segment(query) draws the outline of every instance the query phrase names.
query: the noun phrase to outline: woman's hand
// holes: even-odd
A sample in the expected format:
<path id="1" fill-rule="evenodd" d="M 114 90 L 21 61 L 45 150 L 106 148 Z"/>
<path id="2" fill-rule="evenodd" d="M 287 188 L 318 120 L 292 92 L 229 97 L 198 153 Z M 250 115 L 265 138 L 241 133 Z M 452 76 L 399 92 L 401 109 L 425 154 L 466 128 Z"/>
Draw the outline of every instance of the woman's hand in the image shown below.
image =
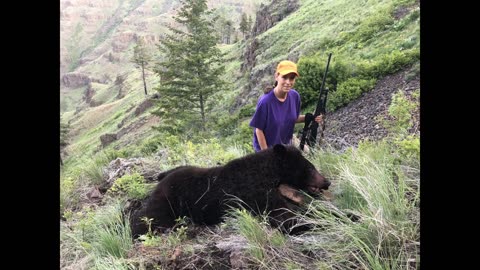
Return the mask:
<path id="1" fill-rule="evenodd" d="M 316 122 L 320 124 L 321 123 L 323 123 L 323 115 L 321 114 L 316 117 L 313 119 L 313 115 L 311 113 L 307 113 L 304 115 L 300 115 L 296 122 L 296 123 L 305 122 L 309 122 L 313 120 Z"/>

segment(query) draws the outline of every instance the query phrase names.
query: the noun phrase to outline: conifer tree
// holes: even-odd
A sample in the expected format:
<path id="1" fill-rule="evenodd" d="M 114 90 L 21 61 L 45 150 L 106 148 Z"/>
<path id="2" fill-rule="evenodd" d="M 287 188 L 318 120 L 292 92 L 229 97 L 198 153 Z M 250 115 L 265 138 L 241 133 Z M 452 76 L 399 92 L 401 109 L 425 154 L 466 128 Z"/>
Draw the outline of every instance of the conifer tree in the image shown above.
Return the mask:
<path id="1" fill-rule="evenodd" d="M 223 34 L 224 37 L 223 42 L 227 44 L 230 44 L 231 37 L 233 32 L 234 32 L 233 23 L 231 20 L 226 20 L 225 22 Z"/>
<path id="2" fill-rule="evenodd" d="M 249 30 L 247 15 L 244 13 L 242 13 L 241 17 L 241 21 L 239 26 L 239 30 L 242 32 L 244 39 L 246 35 L 246 34 Z"/>
<path id="3" fill-rule="evenodd" d="M 163 53 L 164 62 L 159 63 L 155 71 L 160 77 L 160 85 L 157 89 L 159 93 L 158 107 L 153 113 L 160 116 L 163 127 L 172 130 L 180 131 L 187 126 L 204 130 L 209 111 L 213 108 L 214 102 L 209 99 L 212 95 L 224 87 L 224 82 L 220 77 L 224 72 L 222 54 L 216 46 L 216 38 L 214 28 L 214 21 L 208 18 L 212 11 L 207 9 L 206 0 L 182 0 L 182 6 L 174 19 L 178 23 L 184 27 L 179 28 L 169 27 L 171 33 L 166 35 L 160 42 L 159 50 Z"/>
<path id="4" fill-rule="evenodd" d="M 247 27 L 247 32 L 251 30 L 252 28 L 253 21 L 251 16 L 249 15 L 248 14 Z"/>
<path id="5" fill-rule="evenodd" d="M 138 38 L 136 46 L 134 47 L 134 51 L 133 62 L 137 64 L 137 66 L 141 69 L 145 95 L 148 95 L 145 74 L 145 69 L 151 59 L 151 56 L 148 51 L 142 38 Z"/>

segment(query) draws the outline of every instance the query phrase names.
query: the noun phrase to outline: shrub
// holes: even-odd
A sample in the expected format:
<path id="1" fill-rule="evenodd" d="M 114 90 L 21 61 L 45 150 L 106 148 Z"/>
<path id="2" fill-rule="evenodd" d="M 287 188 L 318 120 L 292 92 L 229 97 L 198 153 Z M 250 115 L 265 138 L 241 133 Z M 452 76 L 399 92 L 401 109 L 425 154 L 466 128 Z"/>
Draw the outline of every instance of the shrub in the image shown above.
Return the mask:
<path id="1" fill-rule="evenodd" d="M 376 83 L 376 79 L 370 78 L 364 78 L 354 77 L 346 80 L 338 85 L 338 90 L 330 94 L 329 98 L 327 100 L 327 110 L 334 110 L 358 98 L 362 93 L 370 90 L 374 87 Z"/>
<path id="2" fill-rule="evenodd" d="M 61 178 L 60 185 L 60 212 L 62 213 L 67 209 L 77 204 L 79 200 L 78 196 L 75 196 L 75 182 L 73 178 L 73 177 L 68 176 L 66 177 L 62 176 Z"/>
<path id="3" fill-rule="evenodd" d="M 248 104 L 241 108 L 239 114 L 239 118 L 252 117 L 256 109 L 256 105 L 254 104 Z"/>
<path id="4" fill-rule="evenodd" d="M 409 98 L 404 91 L 399 91 L 392 95 L 391 103 L 388 109 L 388 115 L 378 118 L 377 122 L 378 121 L 393 135 L 406 134 L 408 130 L 412 125 L 413 121 L 412 117 L 414 110 L 418 109 L 419 103 L 419 92 L 418 90 Z"/>
<path id="5" fill-rule="evenodd" d="M 326 67 L 326 61 L 317 57 L 302 57 L 298 62 L 298 71 L 301 75 L 296 82 L 295 87 L 301 95 L 302 103 L 302 109 L 317 104 L 320 91 Z M 331 65 L 328 72 L 326 82 L 325 88 L 332 90 L 335 86 L 337 82 L 335 75 L 335 68 Z M 339 70 L 343 71 L 342 67 L 339 66 Z"/>
<path id="6" fill-rule="evenodd" d="M 390 14 L 390 10 L 388 9 L 383 10 L 372 16 L 367 17 L 358 28 L 357 32 L 353 35 L 352 39 L 356 40 L 357 42 L 364 41 L 371 39 L 374 35 L 388 28 L 389 25 L 393 24 L 394 20 Z"/>
<path id="7" fill-rule="evenodd" d="M 145 155 L 150 155 L 156 153 L 161 145 L 162 145 L 162 138 L 159 136 L 155 136 L 155 137 L 147 139 L 140 147 L 140 153 L 144 154 Z"/>
<path id="8" fill-rule="evenodd" d="M 420 160 L 420 139 L 418 136 L 414 135 L 407 135 L 406 137 L 402 139 L 400 138 L 396 140 L 395 139 L 395 143 L 398 147 L 399 154 L 403 160 L 408 160 L 412 159 L 416 161 Z"/>
<path id="9" fill-rule="evenodd" d="M 390 138 L 397 148 L 398 154 L 400 159 L 409 161 L 417 162 L 420 158 L 420 141 L 418 135 L 414 134 L 409 134 L 409 131 L 414 124 L 413 117 L 415 111 L 419 109 L 419 97 L 420 93 L 418 89 L 409 96 L 403 91 L 399 91 L 392 96 L 392 100 L 386 116 L 378 117 L 377 121 L 385 127 L 389 132 Z"/>
<path id="10" fill-rule="evenodd" d="M 419 48 L 414 49 L 406 50 L 401 51 L 395 50 L 387 54 L 382 54 L 379 58 L 372 62 L 361 62 L 360 64 L 362 72 L 360 75 L 364 77 L 368 77 L 379 78 L 385 75 L 392 74 L 398 71 L 402 68 L 414 62 L 419 61 Z"/>
<path id="11" fill-rule="evenodd" d="M 226 143 L 238 147 L 244 151 L 249 152 L 253 151 L 252 139 L 253 129 L 249 125 L 250 118 L 249 120 L 242 121 L 236 128 L 234 133 L 231 137 L 230 136 L 226 142 Z"/>
<path id="12" fill-rule="evenodd" d="M 127 195 L 129 198 L 140 199 L 145 198 L 148 194 L 148 190 L 145 181 L 144 177 L 138 173 L 134 173 L 129 175 L 125 175 L 122 177 L 117 179 L 109 191 L 113 194 Z"/>

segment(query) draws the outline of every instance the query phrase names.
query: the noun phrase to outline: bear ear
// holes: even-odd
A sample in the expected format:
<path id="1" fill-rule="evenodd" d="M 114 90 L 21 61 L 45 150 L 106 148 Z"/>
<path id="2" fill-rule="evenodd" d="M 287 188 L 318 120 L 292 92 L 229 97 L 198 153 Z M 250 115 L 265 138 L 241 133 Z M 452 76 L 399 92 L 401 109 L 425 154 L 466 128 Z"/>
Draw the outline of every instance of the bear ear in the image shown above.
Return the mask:
<path id="1" fill-rule="evenodd" d="M 283 157 L 285 154 L 287 150 L 285 146 L 281 144 L 276 144 L 273 148 L 275 154 L 276 154 Z"/>

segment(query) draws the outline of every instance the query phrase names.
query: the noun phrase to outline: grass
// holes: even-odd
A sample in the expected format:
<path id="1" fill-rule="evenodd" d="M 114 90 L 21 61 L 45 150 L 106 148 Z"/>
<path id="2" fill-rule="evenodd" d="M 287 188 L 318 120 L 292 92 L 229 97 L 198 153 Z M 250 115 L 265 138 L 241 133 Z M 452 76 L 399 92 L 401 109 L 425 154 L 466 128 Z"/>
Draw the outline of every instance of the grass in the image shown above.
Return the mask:
<path id="1" fill-rule="evenodd" d="M 334 202 L 315 200 L 307 207 L 307 211 L 303 218 L 308 222 L 314 224 L 315 228 L 303 238 L 287 237 L 267 225 L 266 216 L 254 217 L 244 210 L 235 210 L 226 225 L 232 227 L 237 233 L 246 239 L 248 246 L 245 253 L 249 266 L 261 269 L 305 269 L 315 264 L 320 269 L 346 269 L 360 266 L 365 269 L 405 269 L 419 264 L 419 167 L 410 167 L 408 160 L 399 160 L 397 145 L 387 141 L 379 142 L 364 142 L 357 148 L 352 148 L 342 153 L 337 152 L 332 149 L 316 149 L 314 154 L 307 156 L 318 169 L 332 180 L 331 190 L 334 194 Z M 127 267 L 132 262 L 121 256 L 130 245 L 124 240 L 128 234 L 123 227 L 119 226 L 118 208 L 101 208 L 91 212 L 85 211 L 73 230 L 78 240 L 64 242 L 65 248 L 85 259 L 89 256 L 90 263 Z M 178 149 L 176 155 L 182 155 L 186 164 L 211 164 L 210 156 L 220 157 L 220 148 L 212 147 L 212 142 L 199 145 L 178 142 L 185 147 Z M 174 231 L 151 243 L 164 244 L 173 247 L 185 242 L 184 231 Z M 352 213 L 359 217 L 359 221 L 353 223 L 349 218 L 347 213 Z M 166 248 L 164 256 L 169 254 Z"/>
<path id="2" fill-rule="evenodd" d="M 266 214 L 254 217 L 246 210 L 242 208 L 238 208 L 230 210 L 230 220 L 227 221 L 233 228 L 235 232 L 246 239 L 248 245 L 244 254 L 247 257 L 250 268 L 268 269 L 299 269 L 295 267 L 307 267 L 302 260 L 306 257 L 294 248 L 293 244 L 286 235 L 282 234 L 279 230 L 269 227 Z"/>
<path id="3" fill-rule="evenodd" d="M 103 181 L 103 170 L 109 162 L 117 157 L 140 157 L 157 161 L 155 169 L 161 171 L 180 165 L 214 166 L 244 155 L 251 150 L 245 140 L 251 141 L 251 132 L 241 106 L 233 113 L 229 113 L 237 99 L 244 98 L 246 86 L 255 74 L 261 74 L 262 80 L 271 81 L 273 70 L 267 70 L 281 60 L 295 56 L 324 58 L 326 50 L 334 52 L 332 61 L 343 61 L 353 66 L 365 66 L 394 72 L 405 63 L 400 54 L 415 55 L 419 50 L 419 8 L 411 4 L 415 1 L 326 1 L 301 0 L 299 9 L 258 37 L 260 46 L 257 50 L 256 64 L 251 73 L 241 74 L 240 69 L 244 50 L 248 44 L 244 42 L 221 46 L 221 50 L 226 53 L 226 73 L 224 78 L 230 84 L 213 97 L 218 103 L 216 114 L 220 117 L 212 127 L 213 135 L 206 137 L 159 133 L 149 128 L 162 120 L 151 120 L 145 125 L 128 133 L 102 150 L 99 137 L 106 133 L 116 133 L 121 129 L 117 126 L 123 121 L 122 129 L 139 120 L 131 115 L 135 107 L 145 99 L 139 71 L 129 64 L 120 69 L 112 64 L 92 63 L 89 73 L 129 74 L 125 81 L 125 98 L 116 101 L 116 88 L 101 84 L 92 83 L 97 92 L 92 99 L 104 104 L 94 107 L 79 104 L 85 88 L 74 89 L 61 95 L 62 120 L 71 122 L 72 133 L 60 179 L 61 212 L 68 220 L 61 223 L 61 267 L 67 269 L 135 269 L 135 258 L 127 258 L 127 252 L 133 248 L 129 235 L 128 222 L 120 216 L 122 202 L 112 202 L 120 196 L 111 196 L 104 206 L 87 207 L 84 203 L 86 192 Z M 248 241 L 249 267 L 261 269 L 349 269 L 353 268 L 374 269 L 414 269 L 419 267 L 419 158 L 415 155 L 420 143 L 411 138 L 396 141 L 389 137 L 390 141 L 361 143 L 359 147 L 340 152 L 330 149 L 314 149 L 308 157 L 320 171 L 333 181 L 331 189 L 335 197 L 334 202 L 316 201 L 309 205 L 304 219 L 317 226 L 306 238 L 287 237 L 266 225 L 264 217 L 253 217 L 242 211 L 236 212 L 232 226 Z M 179 230 L 152 241 L 152 245 L 162 243 L 174 246 L 184 243 L 185 230 Z M 399 20 L 393 19 L 393 13 L 401 5 L 412 9 Z M 128 189 L 141 198 L 145 191 L 141 183 L 134 182 Z M 155 76 L 147 76 L 150 94 L 159 81 Z M 361 219 L 357 222 L 351 222 L 346 213 L 353 213 Z M 412 68 L 412 74 L 418 73 L 419 63 Z M 75 113 L 75 106 L 84 106 L 80 112 Z M 411 155 L 401 154 L 406 150 L 416 152 Z M 128 54 L 120 57 L 126 62 Z M 140 116 L 150 115 L 148 110 Z M 167 248 L 161 252 L 168 254 Z"/>
<path id="4" fill-rule="evenodd" d="M 327 236 L 330 240 L 316 248 L 326 250 L 332 267 L 347 268 L 350 264 L 359 265 L 366 269 L 408 269 L 411 263 L 418 264 L 419 240 L 419 168 L 402 166 L 391 153 L 395 153 L 395 147 L 390 142 L 383 142 L 371 143 L 367 142 L 357 149 L 352 149 L 341 155 L 329 156 L 324 160 L 321 154 L 316 156 L 318 162 L 324 162 L 329 171 L 335 175 L 333 179 L 336 198 L 334 205 L 318 201 L 310 206 L 308 219 L 319 228 L 317 233 Z M 343 213 L 354 213 L 360 217 L 360 222 L 353 223 Z M 350 259 L 337 261 L 338 257 Z M 337 213 L 332 216 L 328 213 Z"/>
<path id="5" fill-rule="evenodd" d="M 77 213 L 75 222 L 72 230 L 61 230 L 61 239 L 65 244 L 70 243 L 69 248 L 77 253 L 83 254 L 90 259 L 87 264 L 102 265 L 114 258 L 115 264 L 121 264 L 118 259 L 126 258 L 127 253 L 133 246 L 128 219 L 125 219 L 122 212 L 123 204 L 121 201 L 115 201 L 97 210 L 85 209 L 81 212 Z M 64 253 L 61 262 L 75 260 L 71 255 Z"/>
<path id="6" fill-rule="evenodd" d="M 85 89 L 86 91 L 86 86 L 82 86 L 74 89 L 71 89 L 61 92 L 60 97 L 60 109 L 61 113 L 65 114 L 69 112 L 73 112 L 75 110 L 75 106 L 81 102 Z M 66 120 L 70 119 L 67 115 Z"/>

